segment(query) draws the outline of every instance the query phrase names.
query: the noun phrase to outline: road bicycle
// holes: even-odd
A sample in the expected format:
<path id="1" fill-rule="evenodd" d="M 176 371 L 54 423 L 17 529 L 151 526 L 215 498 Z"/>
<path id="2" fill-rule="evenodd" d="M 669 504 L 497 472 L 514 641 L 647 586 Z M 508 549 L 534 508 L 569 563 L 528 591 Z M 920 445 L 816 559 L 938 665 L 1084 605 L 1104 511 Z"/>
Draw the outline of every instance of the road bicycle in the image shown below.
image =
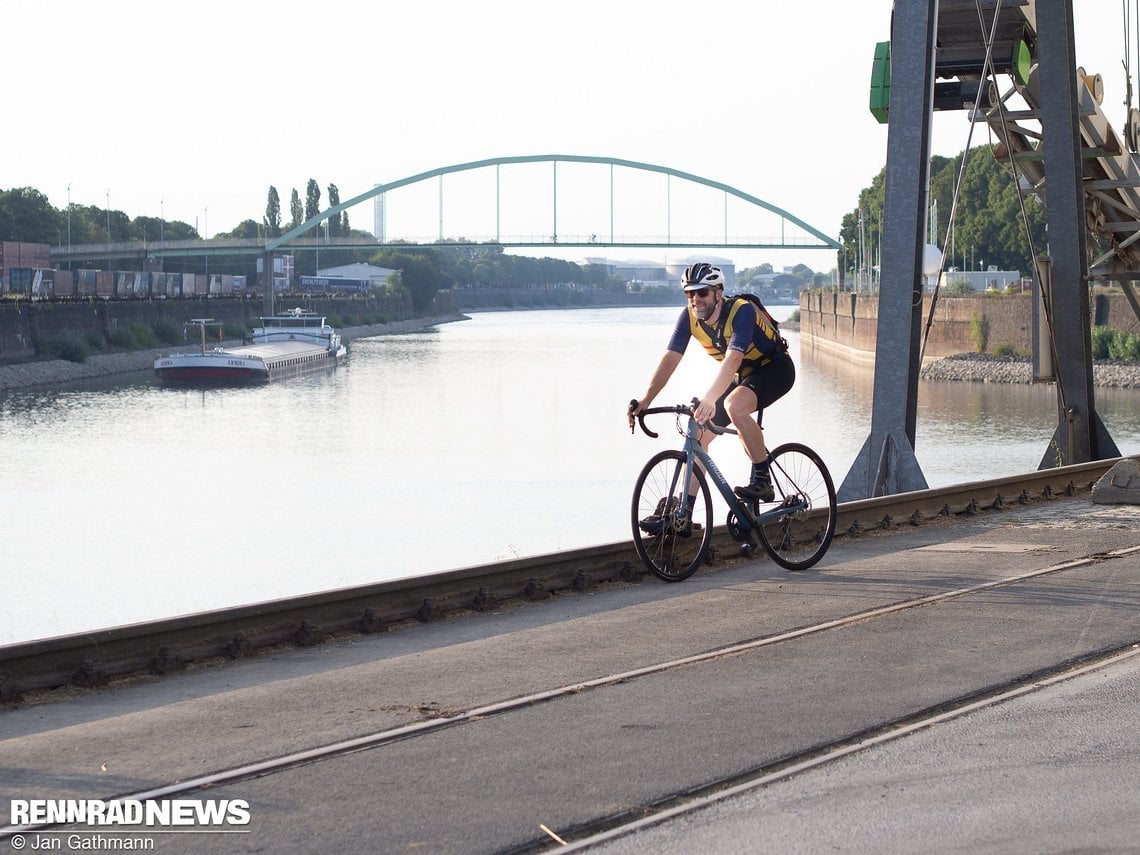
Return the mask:
<path id="1" fill-rule="evenodd" d="M 648 408 L 637 416 L 642 431 L 653 438 L 659 437 L 645 425 L 645 416 L 666 413 L 675 414 L 678 432 L 686 438 L 682 450 L 663 450 L 649 459 L 637 479 L 632 498 L 632 526 L 636 550 L 647 568 L 660 579 L 674 583 L 690 577 L 707 559 L 712 539 L 713 504 L 708 482 L 710 478 L 728 505 L 727 532 L 747 556 L 758 542 L 776 563 L 789 570 L 809 569 L 824 556 L 833 538 L 837 516 L 836 494 L 831 476 L 820 456 L 808 446 L 796 442 L 781 445 L 769 452 L 769 470 L 775 497 L 770 503 L 747 500 L 737 496 L 698 439 L 703 429 L 719 434 L 737 434 L 733 429 L 698 423 L 692 415 L 696 400 L 689 404 Z M 687 417 L 687 425 L 682 429 L 682 417 Z"/>

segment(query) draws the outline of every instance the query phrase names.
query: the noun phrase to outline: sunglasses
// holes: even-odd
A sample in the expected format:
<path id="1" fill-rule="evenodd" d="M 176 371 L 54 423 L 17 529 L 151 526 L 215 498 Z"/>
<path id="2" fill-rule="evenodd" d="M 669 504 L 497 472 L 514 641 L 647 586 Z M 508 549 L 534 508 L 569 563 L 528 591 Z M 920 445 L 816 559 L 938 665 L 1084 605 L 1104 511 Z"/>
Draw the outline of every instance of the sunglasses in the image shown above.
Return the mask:
<path id="1" fill-rule="evenodd" d="M 690 299 L 694 297 L 701 298 L 705 298 L 709 294 L 710 288 L 706 286 L 701 288 L 687 291 L 687 295 Z"/>

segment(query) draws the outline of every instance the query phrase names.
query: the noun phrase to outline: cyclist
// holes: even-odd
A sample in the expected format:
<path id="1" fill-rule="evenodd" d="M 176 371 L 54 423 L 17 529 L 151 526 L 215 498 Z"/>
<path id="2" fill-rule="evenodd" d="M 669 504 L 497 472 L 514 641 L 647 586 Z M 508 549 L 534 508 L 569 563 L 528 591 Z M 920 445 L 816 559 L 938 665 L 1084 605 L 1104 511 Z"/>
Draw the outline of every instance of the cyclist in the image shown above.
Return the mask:
<path id="1" fill-rule="evenodd" d="M 795 381 L 795 368 L 782 337 L 753 303 L 742 297 L 726 297 L 723 292 L 725 279 L 721 269 L 705 262 L 688 266 L 680 278 L 688 303 L 678 318 L 671 338 L 643 396 L 628 408 L 628 417 L 631 428 L 637 415 L 647 409 L 675 371 L 691 339 L 696 338 L 721 367 L 694 411 L 695 419 L 725 427 L 731 422 L 753 466 L 748 485 L 734 488 L 739 497 L 753 501 L 773 501 L 774 493 L 768 470 L 768 456 L 762 426 L 763 410 L 790 390 Z M 664 525 L 653 517 L 641 522 L 641 527 L 652 535 Z M 717 434 L 703 430 L 699 440 L 706 449 Z"/>

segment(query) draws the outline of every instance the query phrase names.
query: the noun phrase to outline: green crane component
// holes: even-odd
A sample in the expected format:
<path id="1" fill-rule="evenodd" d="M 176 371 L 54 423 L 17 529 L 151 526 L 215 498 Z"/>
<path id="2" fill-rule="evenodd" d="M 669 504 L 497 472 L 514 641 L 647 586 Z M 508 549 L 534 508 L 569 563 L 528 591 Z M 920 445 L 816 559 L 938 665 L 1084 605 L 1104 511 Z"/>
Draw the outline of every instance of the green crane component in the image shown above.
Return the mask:
<path id="1" fill-rule="evenodd" d="M 891 61 L 891 43 L 887 41 L 876 44 L 871 77 L 870 98 L 870 112 L 881 125 L 888 122 L 890 96 Z M 936 92 L 935 109 L 964 109 L 972 105 L 977 95 L 978 87 L 976 81 L 962 84 L 940 84 Z M 1023 39 L 1017 39 L 1012 44 L 1008 63 L 999 64 L 997 71 L 1007 70 L 1021 86 L 1027 85 L 1032 62 L 1032 54 L 1029 46 Z M 993 107 L 993 99 L 988 97 L 979 104 L 984 108 Z M 954 69 L 955 73 L 961 73 L 961 69 Z"/>
<path id="2" fill-rule="evenodd" d="M 1023 39 L 1017 39 L 1013 46 L 1011 61 L 1011 73 L 1018 84 L 1024 86 L 1028 84 L 1031 67 L 1033 61 L 1029 45 Z"/>
<path id="3" fill-rule="evenodd" d="M 888 120 L 889 103 L 890 99 L 891 49 L 891 43 L 887 41 L 876 44 L 871 78 L 870 101 L 870 112 L 880 124 L 886 124 Z"/>

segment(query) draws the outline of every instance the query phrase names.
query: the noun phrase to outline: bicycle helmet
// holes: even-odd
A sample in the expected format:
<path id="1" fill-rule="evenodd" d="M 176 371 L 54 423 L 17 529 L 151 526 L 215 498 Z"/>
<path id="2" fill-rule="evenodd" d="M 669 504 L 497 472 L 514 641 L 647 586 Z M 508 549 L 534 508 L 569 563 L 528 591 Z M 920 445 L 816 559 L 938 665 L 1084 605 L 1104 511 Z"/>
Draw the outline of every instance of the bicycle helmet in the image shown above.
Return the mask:
<path id="1" fill-rule="evenodd" d="M 724 288 L 725 278 L 720 268 L 703 262 L 689 265 L 683 273 L 681 279 L 682 286 L 684 291 L 698 290 L 705 287 Z"/>

